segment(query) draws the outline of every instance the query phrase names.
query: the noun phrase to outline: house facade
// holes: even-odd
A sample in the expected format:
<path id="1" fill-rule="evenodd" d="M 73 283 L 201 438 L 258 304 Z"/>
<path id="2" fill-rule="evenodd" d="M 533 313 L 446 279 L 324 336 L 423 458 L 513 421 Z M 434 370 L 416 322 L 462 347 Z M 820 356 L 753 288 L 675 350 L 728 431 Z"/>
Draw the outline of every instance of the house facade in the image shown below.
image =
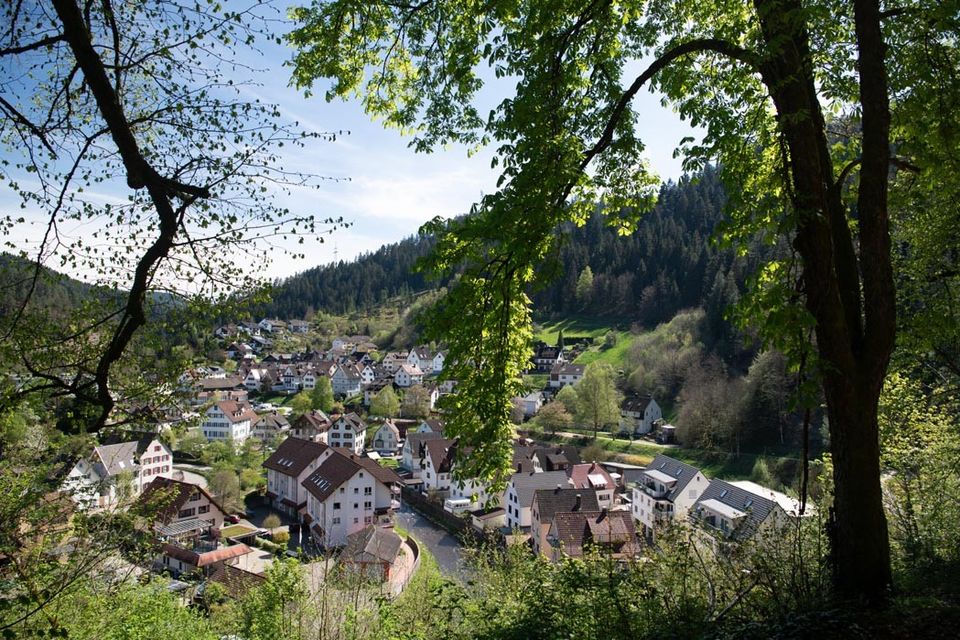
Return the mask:
<path id="1" fill-rule="evenodd" d="M 366 442 L 366 436 L 367 424 L 356 414 L 352 412 L 341 416 L 333 421 L 330 427 L 327 441 L 330 446 L 348 449 L 359 456 L 364 450 Z"/>
<path id="2" fill-rule="evenodd" d="M 635 397 L 628 397 L 622 402 L 621 407 L 619 426 L 621 431 L 626 431 L 640 435 L 649 433 L 653 430 L 655 422 L 662 419 L 662 410 L 652 397 L 641 398 Z"/>
<path id="3" fill-rule="evenodd" d="M 332 449 L 333 455 L 329 455 L 302 483 L 307 492 L 306 514 L 311 525 L 310 532 L 315 541 L 324 548 L 340 547 L 346 544 L 348 536 L 384 518 L 389 519 L 395 506 L 393 488 L 401 482 L 400 478 L 391 470 L 381 466 L 374 461 L 342 450 Z"/>
<path id="4" fill-rule="evenodd" d="M 578 384 L 583 378 L 585 370 L 585 365 L 559 362 L 550 369 L 549 386 L 554 389 L 559 389 L 565 386 Z"/>
<path id="5" fill-rule="evenodd" d="M 307 503 L 307 492 L 302 483 L 332 452 L 329 446 L 322 443 L 293 437 L 288 437 L 262 465 L 267 471 L 267 496 L 276 509 L 292 517 L 299 518 Z"/>
<path id="6" fill-rule="evenodd" d="M 684 521 L 689 511 L 708 487 L 710 482 L 699 469 L 661 454 L 657 456 L 641 473 L 632 490 L 632 513 L 634 518 L 641 526 L 641 533 L 649 539 L 653 539 L 659 529 L 675 521 Z"/>
<path id="7" fill-rule="evenodd" d="M 399 449 L 400 445 L 400 432 L 396 425 L 391 421 L 387 421 L 377 427 L 370 444 L 371 448 L 381 454 L 386 455 L 395 455 Z"/>
<path id="8" fill-rule="evenodd" d="M 512 474 L 505 493 L 505 502 L 507 513 L 507 526 L 511 529 L 529 530 L 532 523 L 532 510 L 534 494 L 537 490 L 544 489 L 565 488 L 569 486 L 566 471 L 554 471 L 542 472 L 531 471 Z"/>
<path id="9" fill-rule="evenodd" d="M 248 403 L 229 400 L 225 400 L 216 403 L 206 410 L 201 429 L 204 437 L 211 441 L 229 441 L 236 447 L 240 447 L 252 433 L 252 428 L 258 417 Z"/>

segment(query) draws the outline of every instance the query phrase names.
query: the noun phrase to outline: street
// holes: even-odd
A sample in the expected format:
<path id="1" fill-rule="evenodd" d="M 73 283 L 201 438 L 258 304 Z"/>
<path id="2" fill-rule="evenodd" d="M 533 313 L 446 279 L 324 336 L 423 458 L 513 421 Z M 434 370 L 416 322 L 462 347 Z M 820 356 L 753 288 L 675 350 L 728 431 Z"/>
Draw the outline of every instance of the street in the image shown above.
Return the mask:
<path id="1" fill-rule="evenodd" d="M 419 514 L 411 510 L 409 506 L 403 504 L 395 516 L 398 525 L 405 529 L 435 557 L 442 572 L 449 577 L 460 577 L 462 573 L 461 560 L 461 546 L 458 540 L 444 529 L 436 526 Z"/>

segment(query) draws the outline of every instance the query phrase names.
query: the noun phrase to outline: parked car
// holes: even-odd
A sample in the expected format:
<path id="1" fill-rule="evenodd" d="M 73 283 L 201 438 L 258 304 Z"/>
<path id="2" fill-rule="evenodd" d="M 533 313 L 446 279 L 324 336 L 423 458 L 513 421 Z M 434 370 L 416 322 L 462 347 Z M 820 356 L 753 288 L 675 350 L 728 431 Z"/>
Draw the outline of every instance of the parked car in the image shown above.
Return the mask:
<path id="1" fill-rule="evenodd" d="M 240 516 L 236 514 L 227 514 L 224 519 L 233 524 L 236 524 L 240 522 Z"/>

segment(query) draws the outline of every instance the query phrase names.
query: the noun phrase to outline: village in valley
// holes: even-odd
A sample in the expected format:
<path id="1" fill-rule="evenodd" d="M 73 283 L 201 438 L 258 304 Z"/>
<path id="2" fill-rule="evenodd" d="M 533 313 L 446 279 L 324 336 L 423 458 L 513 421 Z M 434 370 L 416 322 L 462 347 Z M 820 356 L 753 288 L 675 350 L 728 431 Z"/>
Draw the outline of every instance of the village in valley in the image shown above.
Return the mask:
<path id="1" fill-rule="evenodd" d="M 664 531 L 682 528 L 715 554 L 747 541 L 759 544 L 816 509 L 757 482 L 713 477 L 677 457 L 676 428 L 666 421 L 656 398 L 630 395 L 619 399 L 619 419 L 605 427 L 612 437 L 645 443 L 658 451 L 645 465 L 598 457 L 583 433 L 549 434 L 536 429 L 537 415 L 556 402 L 561 390 L 581 384 L 586 367 L 574 361 L 590 342 L 535 344 L 528 374 L 538 387 L 515 399 L 516 420 L 511 463 L 499 482 L 466 476 L 458 467 L 472 454 L 444 429 L 443 397 L 458 392 L 456 381 L 445 377 L 445 350 L 423 345 L 382 352 L 369 335 L 342 335 L 325 338 L 330 347 L 292 353 L 275 351 L 274 343 L 293 336 L 319 337 L 308 321 L 267 319 L 223 325 L 214 332 L 228 359 L 185 370 L 151 431 L 105 430 L 96 445 L 61 464 L 61 491 L 80 513 L 107 513 L 137 510 L 140 531 L 151 540 L 149 557 L 140 569 L 166 578 L 188 600 L 202 600 L 211 583 L 233 598 L 262 583 L 269 566 L 280 558 L 296 558 L 321 583 L 331 570 L 357 577 L 380 594 L 397 597 L 418 570 L 423 554 L 444 554 L 440 567 L 453 578 L 465 572 L 458 545 L 520 546 L 550 562 L 596 554 L 629 564 L 655 545 Z M 244 459 L 232 469 L 222 460 Z"/>

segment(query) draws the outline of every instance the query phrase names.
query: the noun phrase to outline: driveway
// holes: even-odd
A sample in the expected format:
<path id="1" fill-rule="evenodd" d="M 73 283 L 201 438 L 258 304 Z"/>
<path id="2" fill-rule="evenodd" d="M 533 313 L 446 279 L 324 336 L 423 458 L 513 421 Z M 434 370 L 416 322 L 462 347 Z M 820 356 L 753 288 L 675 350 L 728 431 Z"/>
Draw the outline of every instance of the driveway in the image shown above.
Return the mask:
<path id="1" fill-rule="evenodd" d="M 445 530 L 434 525 L 422 516 L 411 510 L 408 505 L 403 504 L 395 516 L 397 523 L 406 530 L 435 557 L 441 570 L 446 576 L 458 578 L 462 577 L 462 548 L 460 542 L 453 536 Z"/>

